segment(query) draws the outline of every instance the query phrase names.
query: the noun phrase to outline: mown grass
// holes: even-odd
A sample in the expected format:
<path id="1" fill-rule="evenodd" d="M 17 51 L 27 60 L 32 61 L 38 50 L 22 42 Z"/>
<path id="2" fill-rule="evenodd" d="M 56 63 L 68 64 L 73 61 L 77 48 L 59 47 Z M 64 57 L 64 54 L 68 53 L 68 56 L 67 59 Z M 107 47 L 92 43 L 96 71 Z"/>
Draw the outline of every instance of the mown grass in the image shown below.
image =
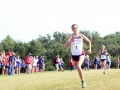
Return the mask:
<path id="1" fill-rule="evenodd" d="M 107 72 L 104 76 L 103 71 L 104 70 L 97 70 L 83 71 L 87 85 L 86 88 L 82 88 L 81 86 L 81 82 L 79 76 L 78 77 L 78 72 L 76 70 L 71 72 L 72 71 L 57 72 L 53 71 L 40 73 L 32 74 L 29 75 L 25 74 L 9 76 L 0 76 L 0 90 L 120 90 L 120 70 L 118 69 L 110 69 L 112 70 L 107 70 Z"/>

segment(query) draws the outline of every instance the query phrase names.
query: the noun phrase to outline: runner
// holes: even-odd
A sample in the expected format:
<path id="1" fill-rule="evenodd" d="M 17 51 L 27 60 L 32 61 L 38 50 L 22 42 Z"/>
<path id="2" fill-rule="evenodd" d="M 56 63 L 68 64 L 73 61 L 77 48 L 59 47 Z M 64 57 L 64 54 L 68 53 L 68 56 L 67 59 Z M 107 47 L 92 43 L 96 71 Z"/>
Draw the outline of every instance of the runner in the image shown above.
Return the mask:
<path id="1" fill-rule="evenodd" d="M 83 40 L 84 40 L 88 43 L 89 49 L 88 48 L 88 53 L 91 54 L 91 41 L 84 35 L 80 33 L 79 32 L 79 28 L 77 24 L 73 24 L 71 27 L 73 32 L 73 34 L 71 34 L 65 46 L 66 48 L 70 45 L 71 46 L 71 50 L 72 58 L 74 61 L 74 63 L 78 71 L 80 78 L 82 81 L 82 87 L 83 89 L 86 85 L 83 74 L 81 66 L 84 60 L 85 54 L 83 47 Z"/>
<path id="2" fill-rule="evenodd" d="M 105 50 L 105 47 L 104 44 L 99 52 L 100 59 L 101 61 L 100 60 L 101 64 L 101 69 L 105 68 L 104 69 L 104 73 L 103 71 L 104 75 L 106 71 L 106 63 L 107 55 L 106 57 L 107 53 L 107 50 Z"/>

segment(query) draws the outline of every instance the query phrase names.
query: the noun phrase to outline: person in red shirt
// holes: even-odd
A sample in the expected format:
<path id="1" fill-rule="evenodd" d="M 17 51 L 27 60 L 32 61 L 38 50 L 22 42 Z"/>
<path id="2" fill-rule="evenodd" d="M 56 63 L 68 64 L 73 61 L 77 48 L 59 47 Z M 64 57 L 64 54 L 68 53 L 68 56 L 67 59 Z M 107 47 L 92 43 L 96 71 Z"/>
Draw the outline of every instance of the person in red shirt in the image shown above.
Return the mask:
<path id="1" fill-rule="evenodd" d="M 32 64 L 31 55 L 29 53 L 25 58 L 25 62 L 27 66 L 27 74 L 30 74 L 32 69 Z"/>
<path id="2" fill-rule="evenodd" d="M 10 57 L 7 53 L 6 58 L 6 60 L 5 65 L 6 63 L 5 70 L 5 74 L 8 75 L 8 71 L 9 61 L 9 57 Z"/>
<path id="3" fill-rule="evenodd" d="M 116 62 L 119 70 L 119 68 L 120 62 L 119 57 L 116 59 Z"/>
<path id="4" fill-rule="evenodd" d="M 73 62 L 72 57 L 69 62 L 70 64 L 70 70 L 72 71 L 74 68 L 74 60 Z"/>
<path id="5" fill-rule="evenodd" d="M 8 75 L 8 70 L 9 62 L 9 58 L 11 54 L 11 53 L 12 52 L 8 51 L 5 56 L 5 75 Z"/>
<path id="6" fill-rule="evenodd" d="M 5 51 L 3 49 L 1 53 L 1 57 L 2 69 L 2 75 L 6 75 L 6 70 L 7 72 L 6 67 L 6 63 L 7 59 L 5 53 Z"/>

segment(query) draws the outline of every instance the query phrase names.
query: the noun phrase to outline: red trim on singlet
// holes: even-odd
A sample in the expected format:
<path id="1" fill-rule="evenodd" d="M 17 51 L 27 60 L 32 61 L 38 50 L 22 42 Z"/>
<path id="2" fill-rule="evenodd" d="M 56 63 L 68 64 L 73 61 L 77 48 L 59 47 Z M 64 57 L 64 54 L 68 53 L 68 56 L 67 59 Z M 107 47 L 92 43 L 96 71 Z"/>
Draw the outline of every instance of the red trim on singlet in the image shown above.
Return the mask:
<path id="1" fill-rule="evenodd" d="M 80 55 L 85 55 L 85 52 L 83 48 L 82 50 L 82 54 Z"/>

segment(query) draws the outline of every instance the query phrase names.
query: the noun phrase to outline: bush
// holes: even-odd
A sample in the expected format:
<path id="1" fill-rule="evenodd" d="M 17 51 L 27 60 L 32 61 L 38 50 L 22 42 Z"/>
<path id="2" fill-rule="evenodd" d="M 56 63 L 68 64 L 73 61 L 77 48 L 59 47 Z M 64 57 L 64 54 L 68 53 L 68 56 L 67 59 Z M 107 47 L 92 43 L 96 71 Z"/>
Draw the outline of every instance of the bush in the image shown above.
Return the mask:
<path id="1" fill-rule="evenodd" d="M 55 69 L 55 67 L 51 65 L 49 65 L 46 67 L 46 71 L 54 71 Z"/>

